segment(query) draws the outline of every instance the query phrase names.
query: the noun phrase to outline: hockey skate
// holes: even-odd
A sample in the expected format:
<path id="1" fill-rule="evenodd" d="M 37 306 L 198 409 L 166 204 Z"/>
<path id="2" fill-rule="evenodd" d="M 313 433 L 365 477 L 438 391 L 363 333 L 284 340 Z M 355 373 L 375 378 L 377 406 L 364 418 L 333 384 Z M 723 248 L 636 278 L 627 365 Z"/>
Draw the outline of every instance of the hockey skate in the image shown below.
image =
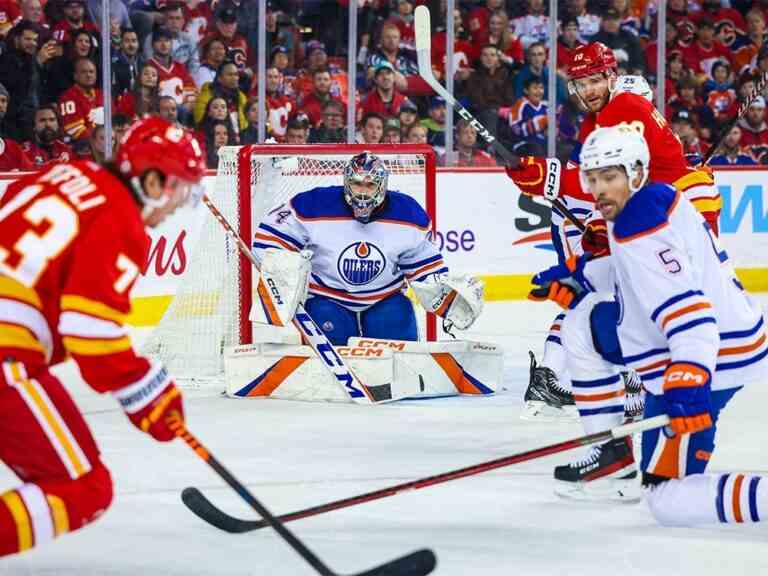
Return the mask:
<path id="1" fill-rule="evenodd" d="M 641 420 L 643 416 L 645 401 L 645 391 L 640 376 L 636 371 L 630 369 L 626 372 L 622 372 L 621 376 L 623 380 L 625 389 L 624 415 L 625 419 L 625 423 L 635 422 Z"/>
<path id="2" fill-rule="evenodd" d="M 529 352 L 531 361 L 529 384 L 524 396 L 524 405 L 521 418 L 527 420 L 534 420 L 545 422 L 566 419 L 570 420 L 578 418 L 578 414 L 572 393 L 562 387 L 556 375 L 551 369 L 538 365 L 533 352 Z"/>
<path id="3" fill-rule="evenodd" d="M 609 501 L 631 503 L 639 501 L 641 497 L 641 492 L 631 438 L 620 438 L 601 445 L 593 446 L 584 458 L 566 465 L 558 466 L 553 470 L 556 483 L 555 493 L 562 498 L 587 501 Z"/>

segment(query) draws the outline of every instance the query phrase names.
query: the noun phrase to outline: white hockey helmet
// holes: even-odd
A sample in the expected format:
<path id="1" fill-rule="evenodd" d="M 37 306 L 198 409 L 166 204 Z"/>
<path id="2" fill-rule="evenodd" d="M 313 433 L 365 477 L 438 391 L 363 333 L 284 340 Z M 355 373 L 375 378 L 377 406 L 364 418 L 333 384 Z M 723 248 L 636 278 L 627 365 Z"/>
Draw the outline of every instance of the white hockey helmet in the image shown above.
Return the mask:
<path id="1" fill-rule="evenodd" d="M 639 130 L 626 126 L 599 127 L 589 134 L 581 150 L 580 157 L 580 179 L 583 190 L 590 190 L 584 173 L 589 170 L 617 166 L 623 167 L 629 180 L 629 189 L 633 193 L 642 188 L 647 180 L 650 154 L 647 143 Z M 633 186 L 633 181 L 640 169 L 643 177 L 637 186 Z"/>
<path id="2" fill-rule="evenodd" d="M 639 95 L 643 97 L 652 103 L 653 101 L 653 92 L 645 77 L 638 75 L 623 75 L 617 77 L 612 87 L 611 97 L 623 92 L 627 92 Z"/>

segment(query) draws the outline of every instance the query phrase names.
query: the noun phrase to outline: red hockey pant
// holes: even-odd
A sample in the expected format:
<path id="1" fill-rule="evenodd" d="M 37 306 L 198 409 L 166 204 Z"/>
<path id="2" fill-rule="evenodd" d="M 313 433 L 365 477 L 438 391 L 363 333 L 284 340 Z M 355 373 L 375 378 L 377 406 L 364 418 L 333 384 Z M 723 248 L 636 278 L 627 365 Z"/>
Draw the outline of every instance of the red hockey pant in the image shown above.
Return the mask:
<path id="1" fill-rule="evenodd" d="M 23 363 L 3 362 L 0 377 L 0 459 L 15 472 L 24 484 L 0 495 L 0 556 L 23 551 L 87 524 L 104 512 L 112 500 L 112 482 L 109 472 L 101 462 L 98 449 L 85 421 L 65 388 L 46 368 L 28 375 Z"/>

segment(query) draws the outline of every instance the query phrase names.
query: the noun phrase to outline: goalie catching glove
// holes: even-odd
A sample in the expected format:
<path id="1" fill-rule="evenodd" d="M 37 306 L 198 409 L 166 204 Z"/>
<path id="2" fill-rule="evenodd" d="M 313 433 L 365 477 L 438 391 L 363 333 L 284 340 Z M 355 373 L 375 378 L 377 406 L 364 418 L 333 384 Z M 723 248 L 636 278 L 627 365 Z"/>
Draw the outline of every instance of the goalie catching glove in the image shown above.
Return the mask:
<path id="1" fill-rule="evenodd" d="M 418 300 L 426 310 L 444 318 L 444 327 L 447 332 L 453 327 L 462 330 L 468 329 L 482 312 L 484 285 L 482 281 L 474 277 L 466 275 L 453 276 L 447 273 L 434 274 L 419 282 L 413 282 L 411 286 Z"/>
<path id="2" fill-rule="evenodd" d="M 257 287 L 258 294 L 266 317 L 267 323 L 280 326 L 289 326 L 294 318 L 297 306 L 306 300 L 308 291 L 309 277 L 311 270 L 311 260 L 313 253 L 307 249 L 299 252 L 271 248 L 264 251 L 261 262 L 260 277 Z"/>

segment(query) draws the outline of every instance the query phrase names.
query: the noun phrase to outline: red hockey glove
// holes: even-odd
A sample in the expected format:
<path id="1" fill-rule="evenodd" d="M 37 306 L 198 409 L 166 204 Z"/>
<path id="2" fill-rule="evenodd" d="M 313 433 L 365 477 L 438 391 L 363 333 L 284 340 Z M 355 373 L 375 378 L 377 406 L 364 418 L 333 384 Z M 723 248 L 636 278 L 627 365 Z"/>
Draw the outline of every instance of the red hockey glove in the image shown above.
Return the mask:
<path id="1" fill-rule="evenodd" d="M 555 158 L 546 158 L 530 156 L 521 157 L 519 164 L 505 166 L 506 173 L 520 189 L 524 194 L 532 196 L 543 196 L 550 200 L 558 198 L 560 187 L 561 165 L 559 160 Z"/>
<path id="2" fill-rule="evenodd" d="M 581 243 L 583 251 L 592 253 L 594 257 L 600 257 L 610 253 L 609 243 L 607 233 L 607 226 L 605 221 L 601 218 L 590 221 L 586 224 L 586 229 L 583 234 L 581 239 Z"/>
<path id="3" fill-rule="evenodd" d="M 670 427 L 675 434 L 689 434 L 708 429 L 713 425 L 711 414 L 710 389 L 711 376 L 709 370 L 697 364 L 685 362 L 676 362 L 669 365 L 664 373 L 663 395 L 666 411 L 670 418 Z"/>
<path id="4" fill-rule="evenodd" d="M 150 369 L 141 380 L 118 390 L 113 393 L 132 423 L 138 428 L 160 442 L 167 442 L 177 437 L 168 424 L 168 418 L 173 414 L 183 423 L 184 415 L 181 392 L 177 387 L 165 368 L 160 364 L 153 364 Z"/>

